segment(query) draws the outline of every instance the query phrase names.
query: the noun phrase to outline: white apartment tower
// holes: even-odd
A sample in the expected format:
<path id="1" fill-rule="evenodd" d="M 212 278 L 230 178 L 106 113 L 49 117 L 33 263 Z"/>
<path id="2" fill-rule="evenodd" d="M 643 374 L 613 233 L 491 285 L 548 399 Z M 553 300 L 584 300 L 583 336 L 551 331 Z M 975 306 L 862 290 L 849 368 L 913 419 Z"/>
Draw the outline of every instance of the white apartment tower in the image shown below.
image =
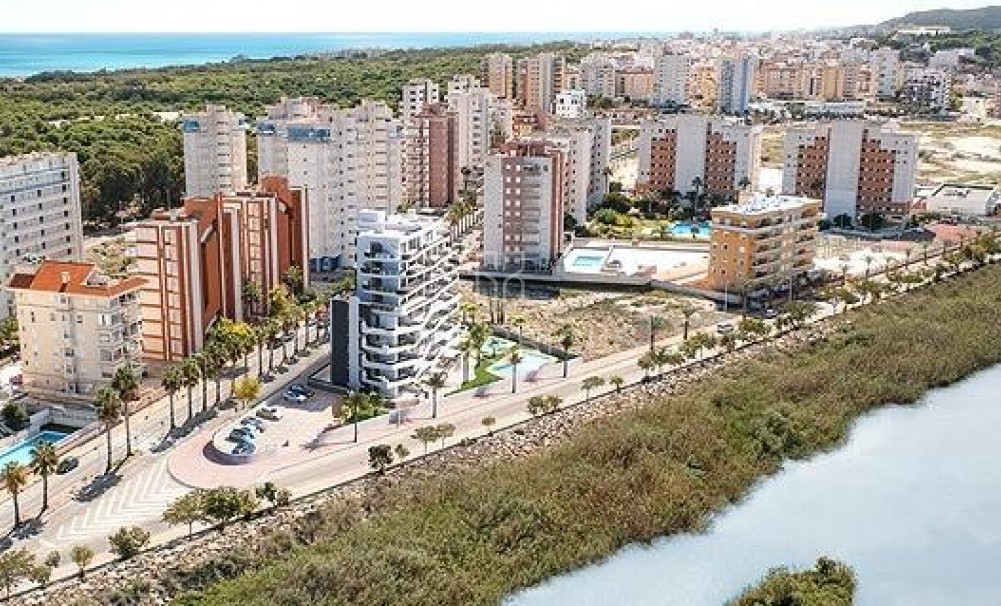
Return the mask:
<path id="1" fill-rule="evenodd" d="M 459 297 L 456 290 L 458 258 L 452 246 L 449 227 L 442 219 L 404 215 L 387 216 L 379 211 L 365 211 L 360 214 L 356 266 L 358 270 L 355 295 L 345 300 L 333 300 L 331 307 L 331 377 L 333 383 L 355 390 L 374 390 L 399 407 L 420 396 L 422 378 L 443 365 L 446 357 L 454 352 L 461 330 L 458 320 Z"/>
<path id="2" fill-rule="evenodd" d="M 653 79 L 654 83 L 653 102 L 657 105 L 684 105 L 688 103 L 687 91 L 692 64 L 691 57 L 683 55 L 663 55 L 656 58 Z"/>
<path id="3" fill-rule="evenodd" d="M 458 141 L 456 164 L 460 170 L 465 168 L 475 172 L 481 172 L 491 145 L 491 134 L 495 126 L 494 116 L 498 100 L 490 89 L 480 86 L 478 82 L 453 79 L 447 98 L 448 109 L 455 113 L 458 130 Z"/>
<path id="4" fill-rule="evenodd" d="M 733 115 L 742 115 L 747 112 L 755 87 L 756 73 L 758 62 L 758 57 L 752 54 L 723 58 L 720 63 L 718 78 L 718 97 L 717 102 L 721 112 Z"/>
<path id="5" fill-rule="evenodd" d="M 403 196 L 402 125 L 393 116 L 392 109 L 383 102 L 363 101 L 358 107 L 345 109 L 316 104 L 309 116 L 291 120 L 265 119 L 258 122 L 258 145 L 263 157 L 275 159 L 285 158 L 284 163 L 277 161 L 261 169 L 262 175 L 286 177 L 290 186 L 307 188 L 309 194 L 309 252 L 311 264 L 315 269 L 328 269 L 335 266 L 351 266 L 354 261 L 353 245 L 357 232 L 357 214 L 363 210 L 380 210 L 392 214 Z"/>
<path id="6" fill-rule="evenodd" d="M 0 283 L 6 283 L 18 263 L 24 258 L 72 261 L 82 258 L 83 246 L 79 169 L 76 154 L 52 152 L 0 158 L 0 243 Z M 13 315 L 12 299 L 9 293 L 3 291 L 0 295 L 0 319 Z"/>
<path id="7" fill-rule="evenodd" d="M 226 195 L 245 189 L 248 185 L 246 135 L 246 124 L 244 115 L 230 111 L 224 106 L 208 105 L 204 112 L 184 115 L 181 121 L 184 141 L 185 195 L 190 196 L 212 196 L 218 193 Z"/>
<path id="8" fill-rule="evenodd" d="M 846 120 L 811 124 L 787 130 L 783 174 L 783 194 L 822 198 L 824 211 L 831 220 L 844 216 L 853 222 L 862 214 L 872 212 L 897 216 L 906 214 L 914 197 L 915 174 L 918 161 L 918 134 L 899 132 L 895 124 Z"/>
<path id="9" fill-rule="evenodd" d="M 899 51 L 894 49 L 885 48 L 874 51 L 872 56 L 873 76 L 876 82 L 876 97 L 888 99 L 895 97 L 903 84 L 904 74 Z"/>
<path id="10" fill-rule="evenodd" d="M 564 194 L 563 200 L 565 212 L 573 217 L 578 224 L 586 223 L 588 210 L 600 204 L 608 191 L 609 178 L 605 171 L 609 163 L 611 143 L 611 119 L 607 117 L 594 117 L 592 118 L 566 119 L 559 120 L 546 134 L 547 140 L 561 148 L 564 152 L 566 168 Z"/>
<path id="11" fill-rule="evenodd" d="M 401 118 L 405 124 L 422 111 L 426 105 L 437 104 L 440 100 L 439 86 L 435 82 L 429 79 L 415 79 L 404 85 L 402 89 L 402 97 L 400 109 Z"/>

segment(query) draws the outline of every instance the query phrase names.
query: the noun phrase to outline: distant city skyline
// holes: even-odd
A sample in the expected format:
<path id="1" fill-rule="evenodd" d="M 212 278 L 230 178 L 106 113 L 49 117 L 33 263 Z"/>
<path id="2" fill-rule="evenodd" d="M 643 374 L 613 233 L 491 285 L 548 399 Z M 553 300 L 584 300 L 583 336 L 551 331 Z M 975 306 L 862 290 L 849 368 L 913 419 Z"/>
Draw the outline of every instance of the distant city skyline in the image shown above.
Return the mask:
<path id="1" fill-rule="evenodd" d="M 894 0 L 878 2 L 851 0 L 835 3 L 825 0 L 763 0 L 754 4 L 735 0 L 706 0 L 697 7 L 681 10 L 648 0 L 623 0 L 608 4 L 548 4 L 525 0 L 509 0 L 503 5 L 492 5 L 490 10 L 471 10 L 465 0 L 439 0 L 425 4 L 388 0 L 376 5 L 364 5 L 351 12 L 339 11 L 323 0 L 292 0 L 277 6 L 257 0 L 215 0 L 208 2 L 193 0 L 174 0 L 168 4 L 143 0 L 51 0 L 46 3 L 18 3 L 17 10 L 7 10 L 0 33 L 6 33 L 249 32 L 329 32 L 333 33 L 372 32 L 524 32 L 619 32 L 730 31 L 764 31 L 823 28 L 875 23 L 914 11 L 944 8 L 965 9 L 986 6 L 985 0 Z"/>

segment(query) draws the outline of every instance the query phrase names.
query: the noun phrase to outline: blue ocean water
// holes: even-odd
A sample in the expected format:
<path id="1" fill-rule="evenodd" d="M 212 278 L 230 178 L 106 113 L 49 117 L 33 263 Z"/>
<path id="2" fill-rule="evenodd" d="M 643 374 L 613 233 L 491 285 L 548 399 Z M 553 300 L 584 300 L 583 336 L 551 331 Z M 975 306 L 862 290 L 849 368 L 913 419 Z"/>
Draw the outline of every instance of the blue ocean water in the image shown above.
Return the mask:
<path id="1" fill-rule="evenodd" d="M 340 51 L 344 49 L 454 47 L 487 44 L 520 44 L 568 39 L 583 40 L 612 37 L 612 34 L 578 33 L 485 33 L 463 32 L 459 33 L 341 33 L 289 34 L 263 33 L 229 34 L 0 34 L 0 77 L 22 77 L 48 71 L 90 71 L 200 64 L 227 61 L 237 56 L 256 59 Z"/>

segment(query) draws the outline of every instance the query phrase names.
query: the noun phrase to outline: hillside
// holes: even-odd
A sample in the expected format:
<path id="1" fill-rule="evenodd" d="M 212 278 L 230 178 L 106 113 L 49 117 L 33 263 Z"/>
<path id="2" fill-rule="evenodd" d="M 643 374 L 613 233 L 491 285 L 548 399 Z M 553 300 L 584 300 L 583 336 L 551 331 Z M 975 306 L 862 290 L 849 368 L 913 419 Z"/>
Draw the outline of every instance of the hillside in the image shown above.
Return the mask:
<path id="1" fill-rule="evenodd" d="M 990 6 L 977 9 L 959 10 L 945 9 L 913 12 L 901 17 L 881 23 L 878 27 L 882 29 L 888 29 L 900 27 L 905 25 L 918 26 L 947 26 L 955 30 L 994 30 L 1001 29 L 1001 6 Z"/>

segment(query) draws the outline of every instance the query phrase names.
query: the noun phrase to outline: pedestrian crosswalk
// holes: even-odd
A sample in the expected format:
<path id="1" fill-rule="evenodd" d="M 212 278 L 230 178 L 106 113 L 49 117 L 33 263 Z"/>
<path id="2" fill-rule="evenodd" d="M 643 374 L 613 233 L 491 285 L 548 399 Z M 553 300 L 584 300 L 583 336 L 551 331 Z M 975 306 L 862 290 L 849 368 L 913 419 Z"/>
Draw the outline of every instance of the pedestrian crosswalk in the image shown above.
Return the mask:
<path id="1" fill-rule="evenodd" d="M 128 477 L 92 502 L 76 504 L 71 518 L 61 524 L 55 534 L 55 543 L 64 545 L 103 540 L 121 527 L 136 525 L 145 526 L 160 519 L 165 508 L 175 499 L 189 490 L 171 478 L 167 470 L 167 457 L 160 457 L 157 461 L 132 477 Z"/>

